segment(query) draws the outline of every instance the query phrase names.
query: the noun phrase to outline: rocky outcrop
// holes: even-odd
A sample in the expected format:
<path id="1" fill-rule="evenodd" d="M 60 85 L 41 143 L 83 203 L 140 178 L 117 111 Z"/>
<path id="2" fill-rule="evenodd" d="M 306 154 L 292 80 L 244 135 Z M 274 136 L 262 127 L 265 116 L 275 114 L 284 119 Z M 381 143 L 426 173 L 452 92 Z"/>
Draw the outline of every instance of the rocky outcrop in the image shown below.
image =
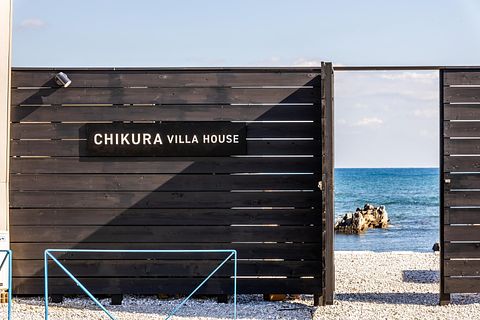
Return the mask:
<path id="1" fill-rule="evenodd" d="M 343 218 L 337 221 L 335 225 L 335 230 L 339 232 L 356 234 L 364 232 L 370 228 L 387 228 L 389 221 L 387 212 L 384 206 L 375 207 L 370 204 L 365 204 L 363 209 L 359 208 L 358 207 L 354 213 L 346 213 Z"/>

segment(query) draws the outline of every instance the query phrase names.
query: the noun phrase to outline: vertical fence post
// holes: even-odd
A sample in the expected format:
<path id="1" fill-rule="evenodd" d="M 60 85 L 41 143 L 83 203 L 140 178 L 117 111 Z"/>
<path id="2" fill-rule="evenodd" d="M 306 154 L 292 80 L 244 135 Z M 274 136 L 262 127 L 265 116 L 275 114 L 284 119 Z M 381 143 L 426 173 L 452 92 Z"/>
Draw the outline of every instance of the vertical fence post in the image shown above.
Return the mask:
<path id="1" fill-rule="evenodd" d="M 445 278 L 444 269 L 444 242 L 445 244 L 444 236 L 445 214 L 444 196 L 445 186 L 444 163 L 444 100 L 443 92 L 444 82 L 444 73 L 443 69 L 439 69 L 439 92 L 440 96 L 439 125 L 439 131 L 440 135 L 439 142 L 440 143 L 439 150 L 439 161 L 440 165 L 439 180 L 439 204 L 440 230 L 440 267 L 439 265 L 440 273 L 440 289 L 439 287 L 440 295 L 439 304 L 442 305 L 450 304 L 450 294 L 445 293 L 445 286 L 444 282 Z"/>
<path id="2" fill-rule="evenodd" d="M 323 286 L 322 298 L 321 305 L 333 304 L 333 299 L 335 282 L 334 279 L 335 275 L 334 262 L 334 232 L 333 228 L 334 224 L 334 196 L 333 192 L 334 170 L 334 127 L 333 129 L 334 113 L 333 107 L 334 97 L 333 81 L 334 71 L 331 63 L 322 63 L 322 81 L 321 85 L 322 95 L 322 118 L 321 120 L 322 132 L 322 192 L 323 232 L 324 237 L 322 246 L 324 255 Z"/>

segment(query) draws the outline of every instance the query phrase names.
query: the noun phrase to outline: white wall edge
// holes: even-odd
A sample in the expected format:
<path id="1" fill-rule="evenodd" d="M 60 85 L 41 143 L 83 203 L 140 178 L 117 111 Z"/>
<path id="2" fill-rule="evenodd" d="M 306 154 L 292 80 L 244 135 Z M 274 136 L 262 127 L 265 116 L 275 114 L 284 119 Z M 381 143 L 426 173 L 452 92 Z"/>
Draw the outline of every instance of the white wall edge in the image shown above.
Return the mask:
<path id="1" fill-rule="evenodd" d="M 9 176 L 9 144 L 10 98 L 11 69 L 12 35 L 12 0 L 0 0 L 0 168 L 0 230 L 8 230 L 9 206 L 9 194 L 8 190 Z"/>

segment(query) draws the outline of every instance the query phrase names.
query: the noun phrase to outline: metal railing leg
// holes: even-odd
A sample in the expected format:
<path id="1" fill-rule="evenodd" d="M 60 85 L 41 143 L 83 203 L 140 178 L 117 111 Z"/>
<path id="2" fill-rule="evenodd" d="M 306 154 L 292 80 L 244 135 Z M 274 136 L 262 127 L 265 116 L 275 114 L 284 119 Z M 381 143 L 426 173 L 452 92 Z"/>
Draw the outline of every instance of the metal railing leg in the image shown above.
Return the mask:
<path id="1" fill-rule="evenodd" d="M 52 260 L 72 279 L 94 302 L 98 306 L 104 311 L 111 320 L 117 320 L 110 313 L 93 295 L 73 274 L 61 264 L 61 262 L 57 260 L 54 256 L 50 255 L 47 251 L 47 253 Z"/>
<path id="2" fill-rule="evenodd" d="M 225 263 L 229 261 L 229 259 L 234 255 L 233 251 L 227 258 L 210 273 L 193 291 L 178 305 L 177 305 L 165 319 L 166 320 L 170 319 L 197 291 L 219 270 Z"/>
<path id="3" fill-rule="evenodd" d="M 45 316 L 45 320 L 48 320 L 48 282 L 48 258 L 47 249 L 44 253 L 44 294 Z"/>
<path id="4" fill-rule="evenodd" d="M 8 265 L 9 269 L 8 276 L 8 320 L 11 320 L 12 302 L 12 298 L 13 294 L 12 293 L 13 289 L 12 282 L 12 272 L 13 274 L 12 266 L 12 262 L 13 258 L 11 249 L 10 251 L 9 249 L 7 253 L 9 257 L 8 260 Z"/>
<path id="5" fill-rule="evenodd" d="M 234 319 L 237 319 L 237 252 L 238 251 L 234 250 Z"/>

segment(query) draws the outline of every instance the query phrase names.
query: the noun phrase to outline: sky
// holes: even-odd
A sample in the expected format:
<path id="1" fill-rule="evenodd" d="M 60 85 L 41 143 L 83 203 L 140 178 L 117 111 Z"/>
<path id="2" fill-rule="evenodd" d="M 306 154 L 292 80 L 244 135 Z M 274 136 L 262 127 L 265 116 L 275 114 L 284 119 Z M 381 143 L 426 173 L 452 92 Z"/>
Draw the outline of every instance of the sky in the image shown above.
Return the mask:
<path id="1" fill-rule="evenodd" d="M 317 66 L 322 61 L 331 61 L 336 65 L 480 65 L 480 0 L 401 0 L 396 1 L 350 0 L 327 1 L 237 0 L 133 0 L 14 0 L 13 43 L 13 66 L 146 66 L 151 67 L 174 66 Z M 335 73 L 335 167 L 438 167 L 438 72 L 339 72 Z"/>

